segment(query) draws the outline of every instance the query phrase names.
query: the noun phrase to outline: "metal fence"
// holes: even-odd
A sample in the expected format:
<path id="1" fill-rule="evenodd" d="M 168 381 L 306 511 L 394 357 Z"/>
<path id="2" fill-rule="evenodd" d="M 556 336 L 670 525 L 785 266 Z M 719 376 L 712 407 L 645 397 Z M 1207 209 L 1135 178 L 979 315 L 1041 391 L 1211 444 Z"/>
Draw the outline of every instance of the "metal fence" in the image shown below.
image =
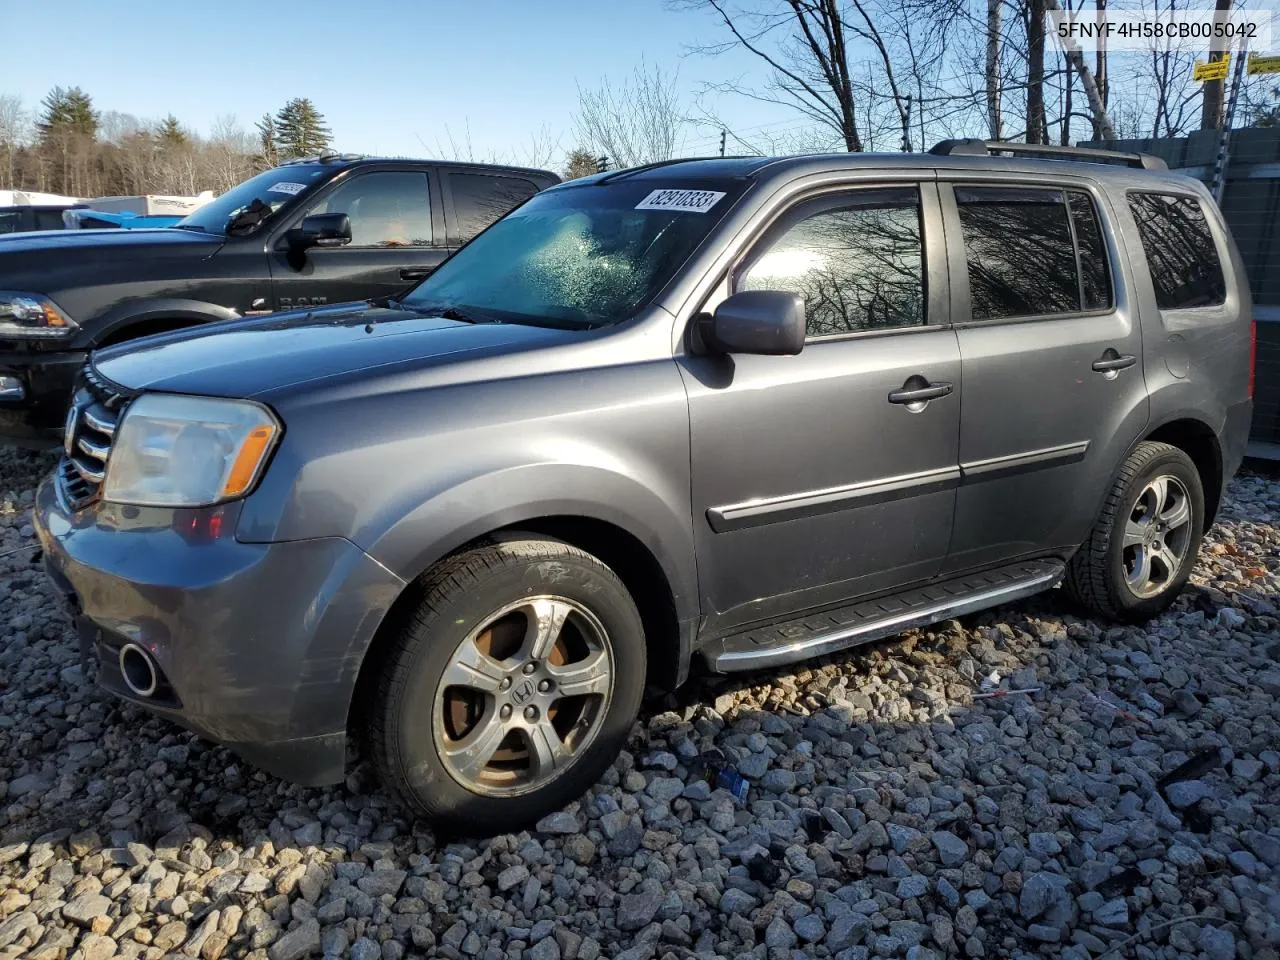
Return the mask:
<path id="1" fill-rule="evenodd" d="M 1222 210 L 1237 243 L 1248 272 L 1258 324 L 1258 344 L 1254 410 L 1249 453 L 1280 460 L 1280 129 L 1249 128 L 1232 131 Z M 1220 136 L 1216 131 L 1202 131 L 1180 138 L 1086 142 L 1079 145 L 1149 153 L 1163 158 L 1171 168 L 1210 183 Z"/>

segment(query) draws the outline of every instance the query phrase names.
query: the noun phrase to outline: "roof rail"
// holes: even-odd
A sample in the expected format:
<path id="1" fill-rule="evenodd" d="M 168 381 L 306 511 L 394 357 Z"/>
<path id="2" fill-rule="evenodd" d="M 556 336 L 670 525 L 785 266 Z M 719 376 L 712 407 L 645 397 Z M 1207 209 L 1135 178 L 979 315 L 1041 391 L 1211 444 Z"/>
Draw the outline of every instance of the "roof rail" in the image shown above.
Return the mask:
<path id="1" fill-rule="evenodd" d="M 1121 164 L 1132 167 L 1155 171 L 1167 170 L 1168 166 L 1163 159 L 1146 153 L 1115 151 L 1091 148 L 1016 143 L 1001 141 L 987 141 L 975 138 L 943 140 L 928 151 L 933 155 L 950 156 L 993 156 L 1003 154 L 1038 158 Z"/>
<path id="2" fill-rule="evenodd" d="M 709 160 L 744 159 L 744 157 L 693 157 L 671 158 L 616 170 L 608 172 L 607 174 L 594 182 L 597 184 L 602 184 L 655 169 L 671 165 L 689 162 Z"/>
<path id="3" fill-rule="evenodd" d="M 335 162 L 345 162 L 364 159 L 365 155 L 354 153 L 340 153 L 333 151 L 327 151 L 318 155 L 296 158 L 282 162 L 279 166 Z"/>

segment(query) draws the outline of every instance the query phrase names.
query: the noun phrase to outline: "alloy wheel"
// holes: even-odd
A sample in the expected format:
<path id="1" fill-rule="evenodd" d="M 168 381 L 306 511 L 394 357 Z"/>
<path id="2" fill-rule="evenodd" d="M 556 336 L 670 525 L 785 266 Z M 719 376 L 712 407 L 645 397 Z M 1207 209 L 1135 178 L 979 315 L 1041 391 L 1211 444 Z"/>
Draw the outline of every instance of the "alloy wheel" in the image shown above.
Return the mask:
<path id="1" fill-rule="evenodd" d="M 1191 501 L 1184 483 L 1173 475 L 1162 475 L 1151 480 L 1143 489 L 1125 523 L 1122 544 L 1122 559 L 1125 580 L 1133 596 L 1144 599 L 1158 595 L 1175 581 L 1185 560 L 1192 537 Z"/>
<path id="2" fill-rule="evenodd" d="M 444 767 L 459 784 L 480 795 L 512 796 L 535 791 L 560 775 L 592 744 L 607 714 L 615 680 L 610 639 L 597 617 L 579 603 L 562 597 L 536 596 L 508 604 L 488 616 L 456 648 L 438 684 L 432 709 L 436 748 Z"/>

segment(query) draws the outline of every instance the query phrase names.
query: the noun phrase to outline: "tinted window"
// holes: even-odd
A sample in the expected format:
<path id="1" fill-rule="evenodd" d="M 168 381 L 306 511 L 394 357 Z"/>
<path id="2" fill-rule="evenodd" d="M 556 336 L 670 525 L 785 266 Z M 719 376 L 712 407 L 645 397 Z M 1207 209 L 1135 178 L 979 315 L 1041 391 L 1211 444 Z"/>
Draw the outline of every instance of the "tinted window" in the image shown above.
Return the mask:
<path id="1" fill-rule="evenodd" d="M 1063 191 L 1012 188 L 955 188 L 963 232 L 970 285 L 972 320 L 990 320 L 1078 311 L 1080 307 L 1080 280 Z"/>
<path id="2" fill-rule="evenodd" d="M 35 213 L 35 230 L 59 230 L 64 228 L 64 223 L 61 210 L 37 210 Z"/>
<path id="3" fill-rule="evenodd" d="M 430 245 L 432 241 L 431 213 L 427 175 L 422 172 L 395 172 L 388 171 L 358 175 L 340 185 L 322 201 L 307 210 L 306 215 L 321 213 L 345 213 L 350 218 L 353 247 L 393 247 Z"/>
<path id="4" fill-rule="evenodd" d="M 453 226 L 452 237 L 458 242 L 465 242 L 538 192 L 537 187 L 529 181 L 508 177 L 499 177 L 471 174 L 449 174 L 456 223 Z"/>
<path id="5" fill-rule="evenodd" d="M 13 233 L 21 231 L 23 222 L 22 211 L 2 211 L 0 214 L 0 234 L 4 234 Z"/>
<path id="6" fill-rule="evenodd" d="M 625 321 L 657 295 L 732 207 L 745 187 L 740 180 L 705 180 L 678 182 L 665 190 L 651 179 L 562 188 L 539 193 L 451 257 L 403 300 L 407 307 L 427 311 L 455 307 L 480 319 L 570 328 L 593 328 Z M 695 193 L 711 200 L 697 209 L 662 206 L 651 201 L 655 195 Z"/>
<path id="7" fill-rule="evenodd" d="M 1225 301 L 1225 281 L 1213 236 L 1199 202 L 1190 198 L 1156 194 L 1130 194 L 1129 200 L 1149 266 L 1158 306 L 1163 310 L 1218 305 Z"/>
<path id="8" fill-rule="evenodd" d="M 782 233 L 764 243 L 736 273 L 735 290 L 785 290 L 800 293 L 805 299 L 808 336 L 819 337 L 856 331 L 922 325 L 925 321 L 924 267 L 919 193 L 916 189 L 872 190 L 850 196 L 836 206 L 824 200 L 821 208 L 782 228 Z"/>
<path id="9" fill-rule="evenodd" d="M 1112 300 L 1108 254 L 1102 236 L 1094 203 L 1087 194 L 1069 191 L 1068 198 L 1079 254 L 1083 306 L 1085 310 L 1105 309 L 1112 305 Z"/>

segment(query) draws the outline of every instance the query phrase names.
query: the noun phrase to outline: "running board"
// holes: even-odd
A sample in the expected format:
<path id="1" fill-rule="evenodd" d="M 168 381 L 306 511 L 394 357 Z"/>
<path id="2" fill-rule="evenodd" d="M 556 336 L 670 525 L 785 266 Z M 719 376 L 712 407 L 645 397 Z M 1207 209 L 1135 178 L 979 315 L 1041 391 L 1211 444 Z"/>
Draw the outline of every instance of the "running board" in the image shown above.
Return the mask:
<path id="1" fill-rule="evenodd" d="M 1064 563 L 1054 560 L 1025 561 L 876 599 L 861 602 L 730 635 L 714 640 L 701 651 L 711 672 L 730 673 L 776 666 L 813 658 L 892 635 L 910 629 L 1030 596 L 1054 586 L 1064 572 Z"/>

